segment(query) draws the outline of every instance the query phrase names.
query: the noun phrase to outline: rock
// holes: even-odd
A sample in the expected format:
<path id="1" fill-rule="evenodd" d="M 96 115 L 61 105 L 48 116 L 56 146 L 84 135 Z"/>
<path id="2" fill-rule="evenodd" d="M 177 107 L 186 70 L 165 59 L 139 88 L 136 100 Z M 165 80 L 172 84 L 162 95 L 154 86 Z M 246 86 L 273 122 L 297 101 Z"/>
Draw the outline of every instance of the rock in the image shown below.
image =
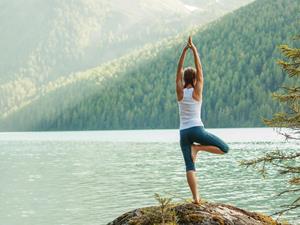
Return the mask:
<path id="1" fill-rule="evenodd" d="M 204 202 L 199 205 L 197 205 L 190 203 L 171 204 L 163 210 L 161 206 L 154 206 L 141 208 L 125 213 L 106 225 L 151 225 L 162 224 L 163 219 L 166 225 L 283 225 L 270 217 L 262 214 L 261 213 L 251 212 L 226 204 Z"/>

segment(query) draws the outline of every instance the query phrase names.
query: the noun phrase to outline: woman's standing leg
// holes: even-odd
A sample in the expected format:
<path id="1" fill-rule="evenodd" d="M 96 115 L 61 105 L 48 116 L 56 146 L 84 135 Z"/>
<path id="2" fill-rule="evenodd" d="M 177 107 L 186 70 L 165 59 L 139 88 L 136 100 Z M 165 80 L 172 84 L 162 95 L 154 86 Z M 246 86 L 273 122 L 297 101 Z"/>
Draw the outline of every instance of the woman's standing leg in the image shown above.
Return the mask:
<path id="1" fill-rule="evenodd" d="M 186 168 L 186 178 L 193 197 L 194 203 L 198 204 L 200 201 L 200 199 L 197 186 L 197 181 L 195 165 L 192 159 L 191 154 L 191 144 L 188 138 L 188 135 L 183 131 L 184 132 L 180 132 L 180 144 L 184 159 Z"/>
<path id="2" fill-rule="evenodd" d="M 195 165 L 193 161 L 192 162 L 191 151 L 191 145 L 181 145 L 181 147 L 183 154 L 184 159 L 186 168 L 186 178 L 193 197 L 194 203 L 199 203 L 200 201 L 199 193 L 198 192 L 197 181 Z"/>
<path id="3" fill-rule="evenodd" d="M 193 202 L 196 204 L 199 204 L 200 203 L 200 199 L 198 191 L 197 182 L 196 171 L 192 170 L 190 170 L 186 172 L 187 181 L 189 185 L 190 189 L 192 193 L 193 198 Z"/>

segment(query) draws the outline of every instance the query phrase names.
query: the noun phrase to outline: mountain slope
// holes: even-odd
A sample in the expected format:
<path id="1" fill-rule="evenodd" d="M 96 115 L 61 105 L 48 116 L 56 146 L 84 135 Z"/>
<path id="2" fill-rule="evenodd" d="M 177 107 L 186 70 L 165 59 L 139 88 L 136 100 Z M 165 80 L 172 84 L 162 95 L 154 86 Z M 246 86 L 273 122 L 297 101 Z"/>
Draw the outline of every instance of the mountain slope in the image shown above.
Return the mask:
<path id="1" fill-rule="evenodd" d="M 227 4 L 227 11 L 219 4 L 212 0 L 199 4 L 194 3 L 196 9 L 194 14 L 186 7 L 185 0 L 168 0 L 164 1 L 154 0 L 133 0 L 129 2 L 118 0 L 90 0 L 86 1 L 80 0 L 66 2 L 55 0 L 40 1 L 34 0 L 23 1 L 14 0 L 1 2 L 0 21 L 0 29 L 2 36 L 0 47 L 0 83 L 22 76 L 36 78 L 40 83 L 82 69 L 89 68 L 103 62 L 110 60 L 146 43 L 156 41 L 163 37 L 171 35 L 189 26 L 203 24 L 241 5 L 251 2 L 251 0 L 243 0 L 238 2 Z M 42 70 L 43 74 L 38 75 Z M 196 12 L 201 9 L 201 13 Z"/>
<path id="2" fill-rule="evenodd" d="M 94 69 L 74 75 L 74 80 L 68 84 L 48 93 L 17 112 L 8 116 L 2 123 L 2 130 L 44 130 L 111 129 L 153 128 L 176 128 L 178 124 L 178 113 L 174 88 L 176 65 L 182 48 L 187 37 L 188 32 L 171 39 L 167 39 L 155 45 L 150 45 L 141 50 L 115 61 Z M 284 43 L 290 43 L 292 36 L 297 34 L 299 25 L 297 18 L 299 10 L 298 1 L 294 0 L 260 0 L 240 9 L 203 29 L 195 29 L 193 39 L 200 52 L 204 71 L 205 83 L 202 116 L 204 123 L 207 127 L 232 127 L 261 126 L 261 118 L 272 114 L 273 110 L 277 110 L 278 106 L 271 98 L 270 91 L 276 90 L 278 86 L 284 83 L 285 77 L 274 61 L 281 56 L 275 46 Z M 190 54 L 185 65 L 194 65 Z"/>
<path id="3" fill-rule="evenodd" d="M 163 38 L 177 33 L 193 25 L 201 25 L 213 20 L 231 10 L 252 0 L 231 1 L 225 0 L 225 4 L 217 4 L 214 0 L 185 3 L 189 0 L 169 0 L 165 1 L 153 0 L 133 0 L 129 1 L 113 0 L 79 0 L 69 1 L 47 0 L 41 1 L 35 0 L 19 1 L 0 1 L 0 31 L 2 35 L 0 45 L 0 115 L 16 109 L 33 99 L 41 93 L 42 89 L 54 80 L 69 76 L 73 73 L 91 68 L 124 55 L 137 48 L 141 47 L 147 43 L 153 43 Z"/>

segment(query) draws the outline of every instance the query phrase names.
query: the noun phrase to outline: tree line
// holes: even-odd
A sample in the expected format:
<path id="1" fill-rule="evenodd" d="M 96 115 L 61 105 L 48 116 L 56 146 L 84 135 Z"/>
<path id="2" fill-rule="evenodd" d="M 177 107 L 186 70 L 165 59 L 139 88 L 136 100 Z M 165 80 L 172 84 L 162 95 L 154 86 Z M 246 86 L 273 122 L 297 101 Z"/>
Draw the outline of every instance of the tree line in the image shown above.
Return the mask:
<path id="1" fill-rule="evenodd" d="M 137 52 L 117 61 L 112 62 L 89 72 L 86 77 L 49 93 L 8 117 L 2 123 L 2 129 L 11 130 L 72 130 L 117 129 L 178 128 L 179 123 L 178 108 L 175 95 L 175 76 L 178 59 L 187 37 L 186 32 L 172 38 L 166 39 L 155 45 L 149 45 Z M 277 45 L 291 42 L 290 37 L 298 32 L 297 15 L 300 8 L 297 0 L 262 0 L 254 3 L 240 9 L 205 27 L 192 30 L 194 43 L 198 48 L 203 66 L 204 82 L 202 113 L 203 122 L 206 127 L 247 127 L 264 126 L 262 118 L 267 117 L 275 111 L 280 110 L 280 105 L 272 99 L 270 92 L 275 91 L 280 86 L 289 82 L 273 60 L 280 57 Z M 188 54 L 185 66 L 193 66 L 192 54 Z M 109 75 L 103 76 L 104 72 Z"/>

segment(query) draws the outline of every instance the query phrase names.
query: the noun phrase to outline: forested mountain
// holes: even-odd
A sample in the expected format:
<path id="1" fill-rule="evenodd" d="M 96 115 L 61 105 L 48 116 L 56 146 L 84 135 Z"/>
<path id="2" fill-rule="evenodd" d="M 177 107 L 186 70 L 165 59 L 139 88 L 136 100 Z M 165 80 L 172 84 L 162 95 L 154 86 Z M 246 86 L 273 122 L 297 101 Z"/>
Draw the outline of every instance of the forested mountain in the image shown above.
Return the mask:
<path id="1" fill-rule="evenodd" d="M 211 0 L 207 1 L 171 0 L 82 0 L 63 1 L 57 0 L 23 0 L 0 1 L 0 30 L 1 34 L 0 51 L 0 116 L 20 107 L 37 96 L 47 87 L 50 82 L 63 77 L 72 76 L 73 73 L 94 67 L 123 55 L 150 42 L 154 43 L 162 38 L 175 34 L 186 29 L 190 26 L 204 24 L 236 8 L 253 0 L 226 0 L 218 2 Z"/>
<path id="2" fill-rule="evenodd" d="M 291 38 L 299 32 L 299 22 L 298 18 L 300 7 L 298 0 L 259 0 L 215 21 L 204 28 L 195 28 L 191 31 L 183 33 L 173 38 L 167 38 L 155 44 L 150 44 L 123 57 L 86 71 L 72 74 L 72 76 L 53 82 L 23 108 L 6 116 L 1 123 L 1 130 L 60 130 L 105 129 L 160 128 L 178 128 L 178 108 L 175 96 L 175 75 L 178 59 L 189 34 L 193 32 L 193 40 L 200 52 L 205 79 L 204 96 L 202 108 L 202 117 L 206 127 L 236 127 L 261 126 L 261 118 L 269 116 L 279 107 L 276 102 L 272 101 L 270 93 L 285 82 L 284 75 L 276 64 L 276 59 L 280 57 L 277 45 L 285 43 L 293 45 Z M 185 66 L 193 64 L 193 59 L 189 53 Z"/>

